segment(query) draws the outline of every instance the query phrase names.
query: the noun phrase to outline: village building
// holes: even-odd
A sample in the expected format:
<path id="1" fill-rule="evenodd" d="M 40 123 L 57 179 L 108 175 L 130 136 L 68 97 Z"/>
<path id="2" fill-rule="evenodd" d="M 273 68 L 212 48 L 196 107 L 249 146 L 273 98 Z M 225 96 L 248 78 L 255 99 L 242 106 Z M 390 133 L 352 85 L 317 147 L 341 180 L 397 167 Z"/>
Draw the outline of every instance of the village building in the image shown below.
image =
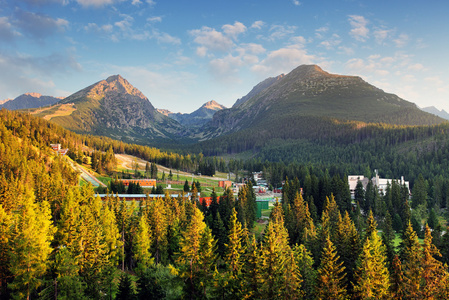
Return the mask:
<path id="1" fill-rule="evenodd" d="M 392 184 L 393 181 L 400 185 L 405 185 L 409 189 L 410 189 L 409 185 L 409 181 L 405 181 L 403 176 L 399 179 L 390 179 L 380 178 L 376 169 L 375 172 L 375 176 L 371 180 L 374 186 L 376 186 L 379 192 L 383 194 L 385 193 L 388 186 Z M 362 184 L 365 191 L 367 186 L 370 179 L 362 175 L 349 175 L 348 178 L 348 183 L 351 194 L 353 200 L 355 196 L 355 190 L 359 180 Z"/>

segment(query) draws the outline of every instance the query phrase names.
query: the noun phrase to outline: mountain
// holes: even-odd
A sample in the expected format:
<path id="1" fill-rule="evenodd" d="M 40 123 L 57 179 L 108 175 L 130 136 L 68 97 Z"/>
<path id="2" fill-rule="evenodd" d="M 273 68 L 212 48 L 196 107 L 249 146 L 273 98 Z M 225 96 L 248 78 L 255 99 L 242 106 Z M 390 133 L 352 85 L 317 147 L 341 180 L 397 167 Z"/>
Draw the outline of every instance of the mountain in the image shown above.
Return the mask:
<path id="1" fill-rule="evenodd" d="M 42 107 L 52 105 L 63 99 L 60 97 L 44 96 L 38 93 L 27 93 L 21 95 L 14 99 L 7 101 L 0 105 L 0 108 L 5 108 L 9 110 L 14 110 L 34 108 Z"/>
<path id="2" fill-rule="evenodd" d="M 233 107 L 236 107 L 250 99 L 254 96 L 255 96 L 265 89 L 269 87 L 286 75 L 282 74 L 276 77 L 270 77 L 261 82 L 254 87 L 253 88 L 248 94 L 241 98 L 237 100 Z"/>
<path id="3" fill-rule="evenodd" d="M 321 119 L 325 118 L 343 121 L 356 121 L 370 123 L 383 123 L 399 125 L 428 125 L 442 123 L 442 119 L 422 111 L 414 104 L 404 100 L 395 95 L 387 93 L 366 82 L 359 77 L 330 74 L 315 65 L 302 65 L 273 82 L 271 78 L 267 87 L 256 94 L 251 95 L 243 102 L 228 109 L 217 112 L 210 123 L 206 136 L 210 138 L 249 128 L 260 128 L 267 132 L 272 132 L 276 129 L 272 125 L 297 124 L 302 119 L 308 118 Z M 297 127 L 297 131 L 301 132 L 303 128 Z"/>
<path id="4" fill-rule="evenodd" d="M 169 140 L 177 137 L 182 128 L 178 123 L 158 112 L 143 94 L 120 75 L 114 75 L 85 88 L 67 97 L 51 108 L 36 110 L 32 112 L 77 133 L 84 133 L 108 136 L 116 139 L 146 144 L 150 141 L 159 140 Z"/>
<path id="5" fill-rule="evenodd" d="M 436 107 L 432 106 L 428 107 L 422 108 L 423 111 L 433 114 L 447 120 L 449 120 L 449 113 L 444 110 L 444 109 L 440 111 Z"/>
<path id="6" fill-rule="evenodd" d="M 2 105 L 7 102 L 12 100 L 14 99 L 9 98 L 8 99 L 0 100 L 0 108 L 1 106 Z"/>
<path id="7" fill-rule="evenodd" d="M 202 126 L 211 120 L 213 116 L 216 112 L 227 108 L 213 100 L 212 101 L 207 102 L 198 109 L 193 112 L 189 114 L 176 113 L 172 113 L 166 110 L 159 110 L 160 112 L 177 121 L 184 126 L 189 127 L 197 127 Z"/>

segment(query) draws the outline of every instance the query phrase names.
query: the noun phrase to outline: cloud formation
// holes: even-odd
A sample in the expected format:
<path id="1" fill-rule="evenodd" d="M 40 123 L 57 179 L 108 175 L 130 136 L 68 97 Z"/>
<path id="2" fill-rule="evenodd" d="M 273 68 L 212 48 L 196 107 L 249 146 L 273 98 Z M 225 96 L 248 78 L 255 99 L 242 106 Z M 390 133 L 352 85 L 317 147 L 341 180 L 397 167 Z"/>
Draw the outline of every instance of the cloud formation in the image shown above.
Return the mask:
<path id="1" fill-rule="evenodd" d="M 352 28 L 350 31 L 350 35 L 353 36 L 356 40 L 361 41 L 363 42 L 367 40 L 369 36 L 369 30 L 367 27 L 368 22 L 363 16 L 355 15 L 350 15 L 348 19 Z"/>
<path id="2" fill-rule="evenodd" d="M 29 36 L 35 39 L 41 40 L 53 34 L 58 32 L 62 32 L 68 27 L 69 23 L 67 20 L 60 18 L 55 19 L 47 15 L 39 13 L 35 13 L 21 10 L 17 10 L 14 14 L 14 19 L 13 24 L 18 28 L 24 33 Z"/>

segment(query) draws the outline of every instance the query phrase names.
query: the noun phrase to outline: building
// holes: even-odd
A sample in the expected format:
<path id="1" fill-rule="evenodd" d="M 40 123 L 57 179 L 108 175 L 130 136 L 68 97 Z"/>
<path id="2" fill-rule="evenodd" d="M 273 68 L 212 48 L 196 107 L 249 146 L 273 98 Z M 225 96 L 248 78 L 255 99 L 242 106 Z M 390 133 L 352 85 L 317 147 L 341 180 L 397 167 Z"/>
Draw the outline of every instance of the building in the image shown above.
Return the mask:
<path id="1" fill-rule="evenodd" d="M 232 182 L 228 180 L 222 180 L 220 181 L 219 182 L 219 187 L 224 188 L 222 189 L 226 189 L 232 186 Z"/>
<path id="2" fill-rule="evenodd" d="M 375 172 L 375 176 L 371 180 L 374 186 L 378 188 L 379 193 L 385 194 L 387 187 L 392 184 L 393 181 L 400 185 L 405 185 L 409 189 L 410 189 L 409 185 L 409 181 L 405 181 L 403 176 L 401 176 L 401 179 L 390 179 L 380 178 L 376 169 Z M 358 181 L 362 181 L 361 182 L 365 191 L 369 181 L 370 180 L 362 175 L 349 175 L 348 178 L 349 189 L 350 189 L 352 200 L 355 196 L 355 191 Z"/>
<path id="3" fill-rule="evenodd" d="M 156 179 L 119 179 L 125 186 L 129 186 L 130 182 L 133 182 L 134 184 L 138 184 L 142 187 L 145 188 L 149 188 L 156 187 L 157 182 Z"/>
<path id="4" fill-rule="evenodd" d="M 65 155 L 68 151 L 69 149 L 68 148 L 64 149 L 61 148 L 61 144 L 50 144 L 50 145 L 54 151 L 58 153 L 58 154 Z"/>

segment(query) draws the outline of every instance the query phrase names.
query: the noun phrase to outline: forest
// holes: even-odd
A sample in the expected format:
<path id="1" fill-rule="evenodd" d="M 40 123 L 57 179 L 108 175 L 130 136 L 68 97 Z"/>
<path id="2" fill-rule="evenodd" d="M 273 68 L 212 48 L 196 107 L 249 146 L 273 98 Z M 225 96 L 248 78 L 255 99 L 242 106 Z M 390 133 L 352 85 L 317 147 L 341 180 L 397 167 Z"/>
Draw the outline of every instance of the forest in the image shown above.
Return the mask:
<path id="1" fill-rule="evenodd" d="M 447 161 L 447 151 L 442 147 L 435 148 L 439 154 L 432 167 L 418 165 L 431 154 L 416 153 L 416 160 L 408 166 L 422 172 L 414 175 L 411 191 L 393 181 L 383 195 L 369 182 L 365 191 L 359 183 L 352 201 L 346 175 L 360 170 L 369 176 L 371 164 L 360 167 L 355 164 L 306 164 L 262 161 L 257 159 L 225 161 L 221 158 L 205 157 L 201 154 L 180 154 L 103 138 L 77 135 L 41 119 L 25 114 L 1 110 L 0 119 L 0 299 L 275 299 L 447 299 L 449 295 L 449 275 L 447 267 L 449 256 L 449 234 L 446 226 L 449 182 L 442 169 Z M 283 182 L 282 197 L 275 202 L 263 234 L 254 234 L 256 199 L 250 178 L 235 197 L 229 189 L 222 196 L 214 193 L 209 208 L 195 198 L 166 196 L 138 202 L 121 201 L 112 195 L 103 201 L 96 197 L 93 188 L 88 185 L 79 186 L 78 177 L 62 156 L 56 155 L 50 147 L 49 143 L 60 143 L 69 149 L 75 160 L 87 155 L 96 157 L 95 165 L 108 173 L 113 166 L 112 153 L 131 153 L 150 162 L 195 171 L 202 163 L 208 170 L 212 164 L 218 169 L 262 169 L 271 184 L 278 186 Z M 396 168 L 383 166 L 385 174 L 396 174 Z"/>

